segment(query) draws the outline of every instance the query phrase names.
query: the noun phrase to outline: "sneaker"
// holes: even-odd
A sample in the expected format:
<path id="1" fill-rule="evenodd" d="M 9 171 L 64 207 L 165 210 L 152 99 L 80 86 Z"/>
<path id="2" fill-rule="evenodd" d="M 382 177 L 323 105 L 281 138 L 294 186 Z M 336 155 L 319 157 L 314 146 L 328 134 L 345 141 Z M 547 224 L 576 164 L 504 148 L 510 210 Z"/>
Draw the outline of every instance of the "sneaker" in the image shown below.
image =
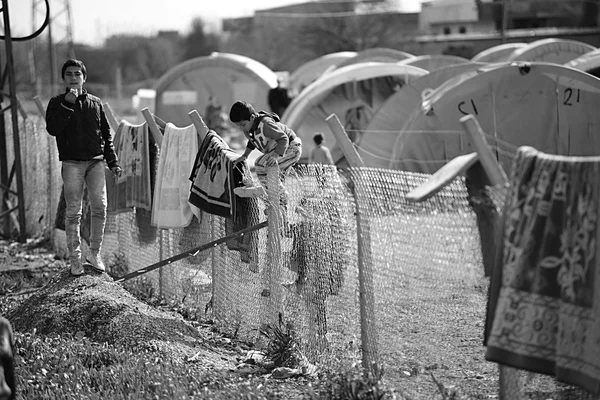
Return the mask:
<path id="1" fill-rule="evenodd" d="M 92 253 L 87 256 L 86 260 L 91 264 L 92 268 L 98 272 L 102 273 L 106 271 L 106 269 L 101 257 L 100 254 L 96 253 Z"/>
<path id="2" fill-rule="evenodd" d="M 72 276 L 80 276 L 84 274 L 84 268 L 79 258 L 75 258 L 70 260 L 70 272 Z"/>

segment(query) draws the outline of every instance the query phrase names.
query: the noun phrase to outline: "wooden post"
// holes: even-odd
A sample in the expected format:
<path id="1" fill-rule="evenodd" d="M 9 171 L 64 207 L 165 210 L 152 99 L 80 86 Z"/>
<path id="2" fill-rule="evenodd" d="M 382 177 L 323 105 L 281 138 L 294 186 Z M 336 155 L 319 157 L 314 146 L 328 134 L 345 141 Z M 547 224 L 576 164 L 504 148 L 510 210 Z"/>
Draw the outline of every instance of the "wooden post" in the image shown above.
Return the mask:
<path id="1" fill-rule="evenodd" d="M 354 195 L 356 199 L 357 209 L 356 217 L 357 221 L 358 266 L 359 286 L 359 293 L 361 324 L 362 358 L 363 370 L 372 372 L 373 364 L 378 361 L 377 339 L 376 334 L 377 330 L 376 323 L 374 291 L 372 266 L 371 243 L 369 221 L 362 216 L 360 204 L 362 194 L 353 187 Z M 351 167 L 364 167 L 364 162 L 357 152 L 336 115 L 332 114 L 325 120 L 333 133 Z"/>
<path id="2" fill-rule="evenodd" d="M 351 167 L 364 167 L 364 162 L 361 157 L 356 150 L 352 142 L 349 138 L 338 118 L 336 114 L 332 114 L 325 119 L 330 129 L 334 135 L 344 155 L 348 161 Z"/>
<path id="3" fill-rule="evenodd" d="M 506 175 L 503 169 L 492 152 L 485 138 L 485 135 L 480 126 L 476 118 L 472 115 L 466 115 L 459 120 L 463 126 L 479 156 L 479 159 L 490 181 L 491 185 L 504 185 L 508 180 Z"/>
<path id="4" fill-rule="evenodd" d="M 141 112 L 148 125 L 150 132 L 160 148 L 162 145 L 163 136 L 153 116 L 147 107 L 143 109 L 142 108 Z"/>
<path id="5" fill-rule="evenodd" d="M 109 103 L 104 103 L 105 113 L 106 116 L 109 124 L 112 130 L 116 133 L 120 124 L 120 122 L 117 118 L 117 117 Z"/>
<path id="6" fill-rule="evenodd" d="M 286 219 L 282 216 L 286 209 L 280 205 L 280 176 L 279 165 L 267 168 L 267 191 L 269 207 L 267 213 L 268 220 L 267 259 L 265 271 L 268 275 L 263 277 L 263 282 L 267 283 L 269 292 L 267 299 L 266 317 L 266 321 L 274 325 L 278 322 L 278 313 L 282 310 L 283 298 L 283 289 L 281 285 L 282 270 L 280 228 Z"/>
<path id="7" fill-rule="evenodd" d="M 192 111 L 188 113 L 188 114 L 196 128 L 198 135 L 199 140 L 199 144 L 200 146 L 202 142 L 206 136 L 209 130 L 207 126 L 204 122 L 202 118 L 197 111 L 198 110 L 192 110 Z"/>
<path id="8" fill-rule="evenodd" d="M 39 96 L 35 96 L 33 99 L 41 116 L 45 119 L 46 113 L 45 108 L 43 105 Z"/>
<path id="9" fill-rule="evenodd" d="M 484 134 L 476 118 L 472 115 L 467 115 L 460 119 L 479 156 L 479 160 L 487 177 L 492 185 L 504 185 L 508 180 L 505 172 L 502 167 L 497 161 L 488 144 Z M 500 400 L 509 400 L 522 398 L 521 389 L 521 384 L 519 378 L 520 372 L 516 369 L 499 364 L 499 396 Z M 493 232 L 488 234 L 493 236 Z"/>

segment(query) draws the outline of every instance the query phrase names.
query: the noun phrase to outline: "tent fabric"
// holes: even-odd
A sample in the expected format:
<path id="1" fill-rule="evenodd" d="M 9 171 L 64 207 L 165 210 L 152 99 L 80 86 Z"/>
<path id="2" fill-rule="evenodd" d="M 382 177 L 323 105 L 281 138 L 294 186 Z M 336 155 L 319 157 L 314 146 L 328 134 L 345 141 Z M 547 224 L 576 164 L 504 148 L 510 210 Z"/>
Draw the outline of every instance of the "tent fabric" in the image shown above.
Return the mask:
<path id="1" fill-rule="evenodd" d="M 328 68 L 333 67 L 346 60 L 355 57 L 358 53 L 351 51 L 346 51 L 344 52 L 338 52 L 325 55 L 309 61 L 303 64 L 291 73 L 290 78 L 290 88 L 292 92 L 296 94 L 299 93 L 307 86 L 322 75 Z"/>
<path id="2" fill-rule="evenodd" d="M 583 42 L 571 40 L 550 38 L 552 39 L 546 39 L 538 40 L 530 43 L 526 46 L 515 50 L 509 57 L 508 61 L 529 61 L 550 62 L 558 64 L 563 64 L 595 49 L 595 47 Z"/>
<path id="3" fill-rule="evenodd" d="M 367 125 L 374 113 L 390 95 L 411 80 L 428 73 L 425 70 L 411 66 L 403 66 L 391 63 L 360 63 L 335 70 L 316 80 L 294 99 L 282 117 L 282 122 L 291 127 L 303 141 L 303 156 L 300 162 L 306 162 L 309 155 L 314 147 L 312 138 L 315 133 L 320 132 L 324 135 L 326 142 L 330 148 L 334 161 L 338 161 L 342 155 L 341 151 L 325 120 L 329 116 L 334 113 L 339 117 L 341 123 L 348 129 L 349 136 L 357 136 Z"/>
<path id="4" fill-rule="evenodd" d="M 447 66 L 471 62 L 471 61 L 462 57 L 451 55 L 438 54 L 429 55 L 417 56 L 406 59 L 398 62 L 398 64 L 403 65 L 409 65 L 424 69 L 428 71 L 436 70 Z"/>
<path id="5" fill-rule="evenodd" d="M 367 62 L 393 63 L 414 57 L 412 54 L 397 50 L 388 48 L 371 48 L 359 52 L 353 57 L 348 59 L 329 69 L 327 72 L 331 72 L 333 69 L 342 68 L 350 65 Z"/>
<path id="6" fill-rule="evenodd" d="M 518 146 L 530 146 L 549 154 L 584 156 L 600 154 L 600 136 L 597 131 L 600 124 L 600 115 L 596 110 L 600 100 L 600 80 L 586 73 L 563 66 L 549 63 L 499 64 L 467 73 L 444 84 L 422 103 L 422 109 L 403 125 L 402 130 L 423 133 L 407 135 L 396 144 L 394 151 L 396 160 L 393 164 L 393 169 L 432 173 L 455 157 L 473 151 L 459 121 L 464 115 L 473 114 L 478 120 L 484 132 L 488 134 L 488 141 L 495 150 L 497 158 L 507 172 L 511 169 L 514 152 Z"/>
<path id="7" fill-rule="evenodd" d="M 195 58 L 181 63 L 168 71 L 155 83 L 156 98 L 155 114 L 164 120 L 180 126 L 187 126 L 190 122 L 188 113 L 196 108 L 202 114 L 209 103 L 209 96 L 213 96 L 227 113 L 233 103 L 238 100 L 244 100 L 250 102 L 258 109 L 268 110 L 267 98 L 269 90 L 277 86 L 277 75 L 269 68 L 257 61 L 241 55 L 222 53 L 214 53 L 209 56 Z"/>
<path id="8" fill-rule="evenodd" d="M 525 43 L 507 43 L 491 47 L 475 55 L 471 60 L 475 62 L 485 62 L 489 63 L 500 62 L 508 61 L 509 56 L 516 50 L 528 45 Z"/>
<path id="9" fill-rule="evenodd" d="M 565 64 L 566 66 L 580 70 L 591 74 L 595 76 L 600 78 L 600 49 L 596 49 L 581 56 Z"/>
<path id="10" fill-rule="evenodd" d="M 367 141 L 363 141 L 358 151 L 361 155 L 366 166 L 377 168 L 390 168 L 394 160 L 393 150 L 395 142 L 402 139 L 401 127 L 410 118 L 412 114 L 419 111 L 423 99 L 431 95 L 435 89 L 447 81 L 462 74 L 487 65 L 483 63 L 466 62 L 438 69 L 415 79 L 411 80 L 398 91 L 387 99 L 370 121 L 366 130 L 374 133 Z"/>

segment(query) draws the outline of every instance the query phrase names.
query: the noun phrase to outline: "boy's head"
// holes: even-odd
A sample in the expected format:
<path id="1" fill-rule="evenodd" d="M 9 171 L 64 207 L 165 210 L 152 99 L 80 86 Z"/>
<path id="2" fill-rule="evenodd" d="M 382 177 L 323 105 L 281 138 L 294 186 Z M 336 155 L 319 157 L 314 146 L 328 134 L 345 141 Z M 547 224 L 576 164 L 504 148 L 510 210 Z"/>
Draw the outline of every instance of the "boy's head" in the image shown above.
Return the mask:
<path id="1" fill-rule="evenodd" d="M 313 137 L 314 142 L 316 145 L 320 145 L 324 141 L 324 137 L 322 133 L 316 133 Z"/>
<path id="2" fill-rule="evenodd" d="M 63 80 L 68 67 L 78 67 L 82 73 L 85 80 L 87 77 L 87 71 L 85 66 L 83 62 L 79 60 L 73 59 L 69 59 L 63 64 L 61 74 Z"/>
<path id="3" fill-rule="evenodd" d="M 242 101 L 236 101 L 232 106 L 230 110 L 229 117 L 231 121 L 236 125 L 241 128 L 246 132 L 249 132 L 251 128 L 255 118 L 257 114 L 255 110 L 252 105 L 246 102 Z"/>
<path id="4" fill-rule="evenodd" d="M 83 62 L 79 60 L 73 59 L 68 59 L 63 65 L 61 72 L 63 81 L 65 85 L 68 89 L 76 89 L 81 90 L 83 84 L 86 80 L 87 76 L 87 71 L 85 66 Z"/>

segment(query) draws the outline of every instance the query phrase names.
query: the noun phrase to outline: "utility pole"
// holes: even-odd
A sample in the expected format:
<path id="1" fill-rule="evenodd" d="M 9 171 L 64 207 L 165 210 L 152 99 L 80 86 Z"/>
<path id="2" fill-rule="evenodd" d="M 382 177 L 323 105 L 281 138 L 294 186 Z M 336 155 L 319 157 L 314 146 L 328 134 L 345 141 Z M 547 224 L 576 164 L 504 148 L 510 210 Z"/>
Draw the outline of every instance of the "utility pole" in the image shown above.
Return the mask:
<path id="1" fill-rule="evenodd" d="M 38 39 L 32 41 L 30 48 L 30 74 L 31 82 L 35 85 L 37 95 L 41 95 L 41 75 L 38 71 L 46 70 L 49 71 L 48 81 L 49 85 L 49 96 L 54 95 L 56 83 L 58 77 L 56 49 L 66 50 L 69 58 L 76 58 L 75 54 L 73 38 L 73 27 L 71 11 L 69 0 L 49 0 L 51 14 L 48 26 L 47 48 L 48 56 L 48 67 L 44 68 L 39 56 L 36 58 L 36 50 L 38 46 Z M 44 0 L 32 0 L 32 27 L 37 27 L 41 25 L 41 21 L 45 12 Z"/>
<path id="2" fill-rule="evenodd" d="M 511 0 L 502 0 L 502 11 L 501 32 L 501 42 L 502 44 L 506 43 L 506 32 L 508 24 L 508 13 L 509 1 Z"/>
<path id="3" fill-rule="evenodd" d="M 19 241 L 23 243 L 26 241 L 26 226 L 25 211 L 24 190 L 21 163 L 21 153 L 18 118 L 18 106 L 16 94 L 16 84 L 12 46 L 12 42 L 8 0 L 2 0 L 2 9 L 4 28 L 4 38 L 6 54 L 6 65 L 1 74 L 0 91 L 2 99 L 6 93 L 9 99 L 9 104 L 0 110 L 2 115 L 0 127 L 0 149 L 3 153 L 0 156 L 2 170 L 0 174 L 0 189 L 2 193 L 1 200 L 0 215 L 4 220 L 4 229 L 11 226 L 6 222 L 11 216 L 19 232 Z M 4 112 L 11 110 L 12 131 L 14 154 L 14 159 L 10 174 L 7 171 L 6 133 L 4 121 Z M 18 204 L 14 206 L 10 200 L 9 194 L 18 196 Z M 15 192 L 11 189 L 12 177 L 16 178 L 17 191 Z M 18 211 L 18 219 L 11 213 L 16 210 Z M 8 91 L 3 87 L 8 79 Z M 10 236 L 10 231 L 4 230 L 5 235 Z"/>

